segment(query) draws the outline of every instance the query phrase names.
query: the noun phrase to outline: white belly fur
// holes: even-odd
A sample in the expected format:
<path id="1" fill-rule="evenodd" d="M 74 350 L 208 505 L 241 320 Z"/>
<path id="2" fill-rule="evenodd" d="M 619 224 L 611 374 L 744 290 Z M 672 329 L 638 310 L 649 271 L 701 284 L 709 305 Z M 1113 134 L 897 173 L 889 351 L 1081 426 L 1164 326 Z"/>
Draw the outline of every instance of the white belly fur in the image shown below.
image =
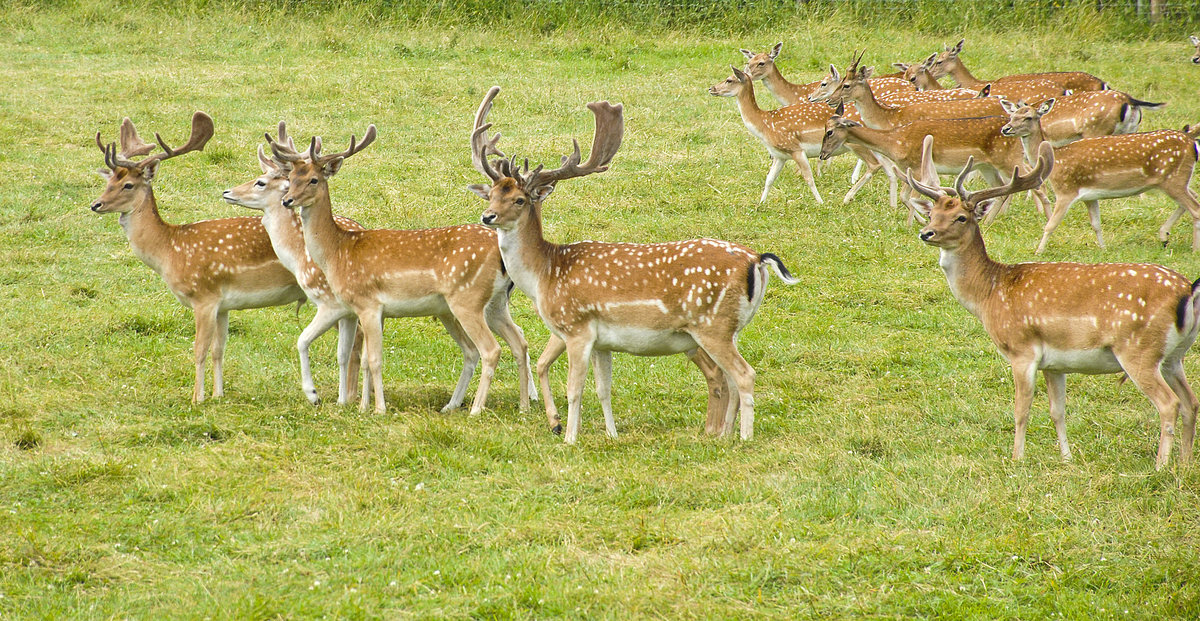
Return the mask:
<path id="1" fill-rule="evenodd" d="M 444 298 L 440 295 L 435 294 L 417 298 L 407 299 L 383 299 L 383 315 L 387 317 L 411 317 L 444 315 L 450 312 Z"/>
<path id="2" fill-rule="evenodd" d="M 596 338 L 593 349 L 622 352 L 638 355 L 651 356 L 670 355 L 688 351 L 697 347 L 695 340 L 686 333 L 670 330 L 658 330 L 625 326 L 614 326 L 599 321 L 596 325 Z"/>
<path id="3" fill-rule="evenodd" d="M 245 292 L 234 290 L 224 291 L 220 306 L 220 310 L 232 310 L 262 308 L 277 306 L 292 303 L 306 298 L 304 293 L 297 285 L 266 291 L 255 291 Z"/>
<path id="4" fill-rule="evenodd" d="M 1098 374 L 1119 373 L 1124 371 L 1110 349 L 1106 348 L 1100 349 L 1068 351 L 1046 347 L 1042 353 L 1039 369 L 1063 373 Z"/>

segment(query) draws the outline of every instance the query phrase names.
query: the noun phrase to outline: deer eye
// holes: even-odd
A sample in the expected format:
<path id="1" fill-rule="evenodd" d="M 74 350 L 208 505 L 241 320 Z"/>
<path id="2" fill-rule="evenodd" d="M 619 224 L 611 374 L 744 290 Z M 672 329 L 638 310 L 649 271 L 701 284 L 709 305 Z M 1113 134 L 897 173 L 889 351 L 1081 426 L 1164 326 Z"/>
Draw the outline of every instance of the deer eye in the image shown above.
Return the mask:
<path id="1" fill-rule="evenodd" d="M 315 177 L 311 179 L 309 183 L 313 185 L 317 184 L 318 183 L 318 179 Z"/>
<path id="2" fill-rule="evenodd" d="M 126 190 L 134 188 L 132 183 L 126 183 L 123 185 L 123 189 L 127 189 Z"/>
<path id="3" fill-rule="evenodd" d="M 526 204 L 525 203 L 525 198 L 523 197 L 519 197 L 515 200 L 515 204 L 520 205 Z"/>
<path id="4" fill-rule="evenodd" d="M 967 221 L 967 217 L 963 215 L 959 215 L 955 220 L 955 222 L 964 223 Z"/>
<path id="5" fill-rule="evenodd" d="M 765 65 L 765 61 L 760 61 L 758 64 L 758 66 L 763 66 Z"/>
<path id="6" fill-rule="evenodd" d="M 265 187 L 266 183 L 265 181 L 260 180 L 255 183 L 256 188 L 257 187 Z"/>

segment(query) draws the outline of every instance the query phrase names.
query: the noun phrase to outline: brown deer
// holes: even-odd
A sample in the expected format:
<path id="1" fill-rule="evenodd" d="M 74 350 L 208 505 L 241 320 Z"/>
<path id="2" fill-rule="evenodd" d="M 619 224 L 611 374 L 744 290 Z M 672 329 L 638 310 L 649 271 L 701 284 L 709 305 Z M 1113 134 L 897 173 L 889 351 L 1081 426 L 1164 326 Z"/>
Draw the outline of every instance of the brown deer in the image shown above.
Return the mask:
<path id="1" fill-rule="evenodd" d="M 1069 94 L 1065 89 L 1053 82 L 1041 79 L 1028 79 L 1030 80 L 989 83 L 982 88 L 988 88 L 990 96 L 1003 97 L 1013 100 L 1020 100 L 1038 102 Z M 896 63 L 892 65 L 902 69 L 905 78 L 920 92 L 936 93 L 948 90 L 930 74 L 930 69 L 937 56 L 934 52 L 924 62 L 911 64 Z"/>
<path id="2" fill-rule="evenodd" d="M 825 122 L 833 113 L 828 106 L 817 104 L 798 104 L 767 111 L 762 110 L 755 99 L 752 78 L 732 66 L 733 75 L 709 88 L 712 96 L 735 97 L 744 123 L 751 134 L 762 141 L 772 159 L 760 201 L 764 202 L 777 177 L 789 160 L 794 161 L 802 177 L 808 185 L 817 203 L 824 203 L 815 183 L 808 158 L 819 155 L 822 130 Z M 844 199 L 846 204 L 881 166 L 867 151 L 859 149 L 854 153 L 868 163 L 868 172 L 855 182 Z M 885 168 L 885 174 L 894 179 L 893 173 Z"/>
<path id="3" fill-rule="evenodd" d="M 1061 457 L 1070 460 L 1065 420 L 1065 373 L 1125 373 L 1156 407 L 1160 417 L 1160 435 L 1155 466 L 1160 470 L 1168 461 L 1178 420 L 1181 428 L 1180 459 L 1184 464 L 1191 460 L 1198 402 L 1188 384 L 1181 361 L 1200 331 L 1200 296 L 1195 295 L 1197 285 L 1173 270 L 1152 264 L 997 263 L 988 256 L 978 223 L 996 197 L 1035 187 L 1050 174 L 1055 158 L 1049 144 L 1040 145 L 1038 163 L 1028 175 L 1015 174 L 1007 186 L 971 193 L 962 187 L 970 165 L 959 176 L 954 189 L 940 187 L 924 166 L 924 181 L 915 180 L 908 170 L 909 183 L 934 202 L 922 202 L 930 221 L 920 232 L 920 240 L 939 249 L 939 261 L 954 297 L 978 319 L 1012 369 L 1015 391 L 1013 460 L 1023 458 L 1027 423 L 1039 369 L 1044 375 Z"/>
<path id="4" fill-rule="evenodd" d="M 609 398 L 612 351 L 654 356 L 685 353 L 701 367 L 712 390 L 728 385 L 728 407 L 720 433 L 732 431 L 734 409 L 740 410 L 740 437 L 748 441 L 753 435 L 755 372 L 737 350 L 737 334 L 748 324 L 763 299 L 771 268 L 788 284 L 797 282 L 774 254 L 758 254 L 741 245 L 709 239 L 653 244 L 613 243 L 586 241 L 560 245 L 544 239 L 541 208 L 559 182 L 605 171 L 620 146 L 623 134 L 623 108 L 602 101 L 587 105 L 595 117 L 595 134 L 588 160 L 582 163 L 578 143 L 557 169 L 518 167 L 515 159 L 488 162 L 488 151 L 500 135 L 488 140 L 486 118 L 499 87 L 491 87 L 477 111 L 471 141 L 473 165 L 488 181 L 468 188 L 489 202 L 481 221 L 498 232 L 500 251 L 517 287 L 528 295 L 555 337 L 539 360 L 539 375 L 565 348 L 568 358 L 568 414 L 564 440 L 574 444 L 579 431 L 582 394 L 589 358 L 594 364 L 600 398 L 610 436 L 615 434 Z M 547 408 L 552 427 L 558 425 L 553 408 Z M 718 425 L 710 418 L 708 428 L 710 432 Z M 718 369 L 705 368 L 713 362 Z"/>
<path id="5" fill-rule="evenodd" d="M 950 75 L 960 86 L 968 88 L 979 88 L 990 82 L 994 84 L 1007 82 L 1024 81 L 1032 79 L 1052 81 L 1063 89 L 1077 92 L 1108 89 L 1107 85 L 1103 80 L 1085 72 L 1051 72 L 1009 75 L 991 80 L 982 80 L 975 78 L 962 62 L 959 56 L 966 39 L 962 39 L 952 48 L 947 47 L 935 57 L 929 68 L 930 75 L 936 80 Z"/>
<path id="6" fill-rule="evenodd" d="M 384 317 L 438 317 L 463 352 L 464 366 L 455 390 L 443 411 L 460 407 L 475 368 L 482 356 L 483 366 L 471 413 L 476 414 L 483 410 L 500 353 L 493 331 L 505 339 L 519 364 L 521 409 L 528 407 L 531 376 L 524 333 L 513 322 L 507 308 L 512 282 L 506 274 L 493 231 L 477 224 L 418 230 L 346 230 L 333 216 L 327 181 L 340 170 L 344 160 L 367 148 L 377 136 L 372 124 L 360 143 L 353 136 L 347 151 L 323 155 L 318 137 L 313 138 L 306 154 L 300 154 L 266 136 L 276 159 L 289 169 L 288 189 L 281 202 L 286 209 L 299 210 L 307 253 L 325 276 L 335 296 L 355 312 L 364 335 L 363 363 L 367 372 L 359 408 L 367 409 L 374 390 L 375 411 L 382 414 L 386 409 L 382 380 L 382 326 Z"/>
<path id="7" fill-rule="evenodd" d="M 888 130 L 878 130 L 865 127 L 854 121 L 836 115 L 828 119 L 820 157 L 826 157 L 844 144 L 857 144 L 867 148 L 900 170 L 921 166 L 923 142 L 933 140 L 933 160 L 936 164 L 936 173 L 956 173 L 969 161 L 978 161 L 982 166 L 979 171 L 990 184 L 998 185 L 1006 181 L 1005 176 L 1011 169 L 1026 170 L 1025 156 L 1021 142 L 1015 138 L 1002 136 L 1000 131 L 1007 121 L 1007 117 L 988 117 L 957 119 L 938 119 L 920 120 Z M 1049 201 L 1039 188 L 1033 191 L 1039 209 L 1049 216 Z M 988 222 L 1000 211 L 999 207 L 990 213 Z M 905 203 L 912 205 L 906 188 Z M 910 212 L 908 223 L 912 224 L 914 213 Z"/>
<path id="8" fill-rule="evenodd" d="M 258 148 L 258 159 L 263 175 L 224 191 L 222 197 L 227 202 L 262 212 L 262 222 L 278 259 L 293 275 L 307 297 L 317 308 L 316 314 L 297 340 L 297 348 L 300 354 L 302 389 L 309 401 L 315 404 L 319 401 L 310 367 L 309 350 L 312 342 L 336 324 L 338 328 L 337 358 L 339 367 L 338 404 L 344 405 L 355 401 L 362 341 L 355 314 L 337 299 L 323 273 L 314 263 L 305 249 L 301 222 L 299 216 L 282 205 L 282 199 L 288 188 L 288 167 L 266 156 L 261 144 Z M 338 225 L 347 230 L 362 231 L 363 226 L 348 218 L 335 215 Z M 281 121 L 278 128 L 280 145 L 294 151 L 292 140 L 287 136 L 285 123 Z"/>
<path id="9" fill-rule="evenodd" d="M 214 134 L 213 120 L 203 112 L 194 113 L 189 141 L 175 150 L 156 134 L 162 152 L 134 162 L 131 158 L 148 155 L 156 147 L 141 140 L 128 117 L 121 124 L 119 150 L 116 143 L 104 144 L 98 131 L 95 142 L 104 154 L 106 167 L 98 172 L 107 179 L 103 194 L 90 205 L 94 213 L 120 213 L 119 221 L 135 254 L 161 277 L 178 300 L 193 311 L 195 326 L 193 353 L 195 368 L 193 403 L 205 400 L 205 363 L 211 348 L 213 364 L 213 398 L 223 397 L 223 357 L 228 335 L 228 311 L 301 303 L 307 298 L 291 273 L 279 262 L 260 219 L 248 217 L 222 219 L 175 225 L 161 219 L 151 184 L 162 161 L 202 149 Z"/>
<path id="10" fill-rule="evenodd" d="M 1104 247 L 1098 200 L 1131 196 L 1155 189 L 1162 190 L 1193 217 L 1193 250 L 1200 248 L 1200 204 L 1188 186 L 1199 154 L 1195 141 L 1184 133 L 1174 130 L 1160 130 L 1154 132 L 1095 137 L 1077 141 L 1058 148 L 1055 152 L 1056 165 L 1048 180 L 1055 194 L 1055 204 L 1036 250 L 1039 254 L 1045 249 L 1049 238 L 1074 202 L 1082 200 L 1087 206 L 1098 245 Z M 1001 130 L 1004 135 L 1021 138 L 1028 161 L 1046 138 L 1040 120 L 1056 105 L 1053 99 L 1034 107 L 1001 100 L 1010 118 Z M 1173 220 L 1169 220 L 1159 231 L 1159 239 L 1165 243 Z"/>

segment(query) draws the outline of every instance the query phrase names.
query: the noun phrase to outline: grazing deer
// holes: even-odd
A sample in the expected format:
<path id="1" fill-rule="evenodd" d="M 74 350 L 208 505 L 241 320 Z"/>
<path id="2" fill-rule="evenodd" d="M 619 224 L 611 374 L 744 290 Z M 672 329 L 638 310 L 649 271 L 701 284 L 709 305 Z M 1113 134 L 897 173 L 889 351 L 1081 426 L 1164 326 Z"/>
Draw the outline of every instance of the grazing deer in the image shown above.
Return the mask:
<path id="1" fill-rule="evenodd" d="M 214 133 L 212 118 L 202 112 L 194 113 L 189 141 L 174 150 L 156 134 L 157 141 L 164 151 L 133 162 L 130 158 L 146 156 L 156 147 L 141 140 L 129 118 L 124 119 L 120 129 L 120 150 L 115 143 L 104 145 L 98 131 L 95 143 L 104 152 L 106 168 L 99 171 L 107 180 L 103 193 L 90 207 L 96 213 L 119 212 L 119 221 L 135 254 L 161 276 L 175 297 L 193 312 L 195 325 L 194 352 L 195 375 L 193 403 L 205 400 L 205 363 L 211 347 L 213 366 L 213 398 L 223 397 L 223 356 L 228 335 L 228 311 L 302 303 L 306 296 L 290 272 L 279 263 L 259 217 L 228 218 L 176 225 L 165 222 L 158 212 L 152 182 L 162 161 L 203 148 Z"/>
<path id="2" fill-rule="evenodd" d="M 513 322 L 507 308 L 512 282 L 506 274 L 493 232 L 480 225 L 466 225 L 420 230 L 346 230 L 333 215 L 327 180 L 339 171 L 345 159 L 367 148 L 377 136 L 372 124 L 360 143 L 353 136 L 346 152 L 321 154 L 320 140 L 314 136 L 305 155 L 266 136 L 276 159 L 289 170 L 288 189 L 281 202 L 286 209 L 299 210 L 306 250 L 315 265 L 323 272 L 335 296 L 355 312 L 364 335 L 364 364 L 367 372 L 359 408 L 367 409 L 374 390 L 375 413 L 386 411 L 382 380 L 382 325 L 384 317 L 438 317 L 463 352 L 464 364 L 457 386 L 443 412 L 460 407 L 475 368 L 482 356 L 483 368 L 471 411 L 475 415 L 483 410 L 500 353 L 493 331 L 505 339 L 518 361 L 520 381 L 520 408 L 527 409 L 531 376 L 524 333 Z"/>
<path id="3" fill-rule="evenodd" d="M 908 170 L 909 183 L 934 203 L 922 202 L 930 218 L 919 239 L 941 251 L 939 261 L 954 297 L 982 322 L 984 329 L 1011 366 L 1015 390 L 1013 460 L 1023 458 L 1027 423 L 1039 369 L 1044 375 L 1060 452 L 1064 460 L 1071 459 L 1065 424 L 1065 373 L 1125 373 L 1156 407 L 1160 417 L 1160 435 L 1155 466 L 1160 469 L 1168 462 L 1178 417 L 1181 428 L 1180 459 L 1184 464 L 1191 460 L 1198 404 L 1185 376 L 1182 360 L 1200 330 L 1200 300 L 1194 284 L 1175 271 L 1152 264 L 997 263 L 988 256 L 978 223 L 996 197 L 1035 187 L 1050 174 L 1055 157 L 1049 144 L 1040 145 L 1038 164 L 1028 175 L 1015 174 L 1007 186 L 971 193 L 962 187 L 970 166 L 961 171 L 954 189 L 940 187 L 930 174 L 918 182 Z"/>
<path id="4" fill-rule="evenodd" d="M 573 444 L 579 432 L 582 393 L 589 359 L 594 363 L 597 387 L 609 435 L 615 435 L 608 395 L 611 385 L 611 351 L 658 356 L 685 352 L 704 371 L 710 387 L 729 386 L 728 407 L 721 433 L 732 431 L 734 408 L 740 410 L 740 437 L 748 441 L 753 435 L 755 372 L 737 350 L 737 334 L 747 325 L 761 303 L 772 267 L 786 284 L 796 283 L 776 255 L 756 253 L 741 245 L 709 239 L 653 244 L 611 243 L 587 241 L 558 245 L 543 238 L 542 204 L 561 181 L 606 171 L 623 138 L 623 108 L 602 101 L 587 104 L 595 118 L 595 134 L 588 160 L 582 163 L 577 140 L 573 151 L 555 170 L 519 168 L 514 159 L 489 162 L 486 156 L 500 135 L 488 139 L 486 118 L 499 87 L 491 87 L 477 111 L 471 141 L 473 165 L 489 182 L 468 188 L 489 202 L 480 220 L 497 231 L 501 253 L 516 285 L 534 301 L 537 310 L 555 337 L 538 362 L 539 374 L 565 349 L 568 357 L 568 414 L 564 441 Z M 556 413 L 548 406 L 551 425 L 557 427 Z M 707 368 L 703 361 L 715 364 L 716 369 Z"/>
<path id="5" fill-rule="evenodd" d="M 1195 64 L 1200 64 L 1200 38 L 1193 35 L 1188 38 L 1190 42 L 1195 48 L 1195 54 L 1190 61 Z"/>
<path id="6" fill-rule="evenodd" d="M 1009 75 L 991 80 L 981 80 L 974 77 L 962 62 L 959 56 L 966 39 L 962 39 L 952 48 L 947 47 L 935 57 L 929 68 L 930 75 L 936 80 L 950 75 L 960 86 L 968 88 L 978 88 L 989 82 L 995 84 L 1000 83 L 1026 81 L 1032 79 L 1051 81 L 1063 89 L 1075 92 L 1103 90 L 1109 88 L 1103 80 L 1085 72 L 1051 72 Z"/>
<path id="7" fill-rule="evenodd" d="M 783 46 L 781 41 L 768 52 L 755 53 L 746 49 L 740 50 L 747 59 L 747 63 L 743 72 L 750 76 L 752 80 L 762 80 L 765 87 L 780 104 L 787 106 L 806 102 L 813 91 L 830 80 L 830 76 L 826 76 L 823 80 L 801 84 L 791 83 L 782 76 L 774 62 Z M 908 84 L 895 81 L 899 74 L 877 77 L 876 85 L 879 92 L 898 90 L 913 90 Z"/>
<path id="8" fill-rule="evenodd" d="M 274 251 L 280 262 L 292 273 L 309 300 L 318 308 L 316 314 L 296 341 L 301 363 L 302 389 L 307 399 L 314 404 L 320 403 L 310 367 L 309 350 L 312 342 L 336 324 L 338 328 L 337 358 L 339 367 L 338 404 L 344 405 L 355 400 L 362 341 L 355 314 L 337 299 L 324 274 L 309 257 L 305 247 L 301 222 L 298 215 L 282 206 L 282 199 L 288 188 L 288 167 L 266 156 L 261 144 L 258 148 L 258 159 L 263 175 L 224 191 L 222 197 L 227 202 L 262 212 L 262 222 Z M 286 124 L 280 121 L 278 144 L 294 151 L 294 145 L 286 133 Z M 347 230 L 362 231 L 362 226 L 348 218 L 335 215 L 338 225 Z"/>
<path id="9" fill-rule="evenodd" d="M 980 173 L 991 184 L 998 185 L 1006 181 L 1005 176 L 1011 169 L 1026 170 L 1025 156 L 1021 142 L 1017 139 L 1000 135 L 1000 131 L 1008 119 L 1004 117 L 989 117 L 958 119 L 934 119 L 917 121 L 888 130 L 879 130 L 868 128 L 839 114 L 828 119 L 820 155 L 823 159 L 845 144 L 857 144 L 867 148 L 900 170 L 921 166 L 923 142 L 933 140 L 933 160 L 936 164 L 936 173 L 957 173 L 967 161 L 978 161 L 982 166 Z M 1034 189 L 1034 197 L 1042 213 L 1049 214 L 1049 201 L 1040 189 Z M 911 206 L 910 192 L 907 188 L 904 201 Z M 1001 208 L 997 208 L 989 214 L 988 223 Z M 916 211 L 910 211 L 908 223 L 912 223 Z"/>
<path id="10" fill-rule="evenodd" d="M 824 203 L 815 183 L 808 158 L 820 154 L 820 137 L 825 121 L 833 114 L 828 106 L 817 104 L 799 104 L 768 111 L 759 108 L 754 95 L 752 78 L 732 66 L 733 75 L 709 88 L 710 95 L 724 97 L 735 97 L 744 123 L 752 135 L 760 139 L 766 147 L 772 161 L 759 203 L 765 201 L 769 191 L 788 160 L 794 161 L 818 203 Z M 881 166 L 870 154 L 860 151 L 855 153 L 868 164 L 868 172 L 856 181 L 844 199 L 846 204 Z M 885 168 L 885 174 L 893 179 L 893 173 Z"/>
<path id="11" fill-rule="evenodd" d="M 990 96 L 1003 97 L 1010 99 L 1037 102 L 1069 94 L 1065 89 L 1053 82 L 1041 79 L 1028 79 L 1030 80 L 989 83 L 982 88 L 988 88 Z M 938 55 L 934 52 L 924 62 L 915 64 L 893 63 L 895 67 L 902 69 L 904 76 L 918 91 L 935 93 L 949 90 L 930 74 L 930 68 Z"/>
<path id="12" fill-rule="evenodd" d="M 1162 190 L 1193 217 L 1193 250 L 1200 248 L 1200 204 L 1188 186 L 1199 154 L 1195 141 L 1184 133 L 1173 130 L 1160 130 L 1154 132 L 1095 137 L 1077 141 L 1058 148 L 1055 152 L 1056 165 L 1048 181 L 1055 194 L 1055 204 L 1036 250 L 1040 254 L 1046 247 L 1049 237 L 1074 202 L 1082 200 L 1087 206 L 1098 245 L 1104 248 L 1098 200 L 1131 196 L 1155 189 Z M 1001 131 L 1005 136 L 1020 137 L 1028 160 L 1032 161 L 1035 152 L 1046 139 L 1040 119 L 1056 105 L 1053 99 L 1036 106 L 1021 105 L 1001 100 L 1010 118 Z M 1175 216 L 1159 230 L 1159 239 L 1165 243 Z"/>

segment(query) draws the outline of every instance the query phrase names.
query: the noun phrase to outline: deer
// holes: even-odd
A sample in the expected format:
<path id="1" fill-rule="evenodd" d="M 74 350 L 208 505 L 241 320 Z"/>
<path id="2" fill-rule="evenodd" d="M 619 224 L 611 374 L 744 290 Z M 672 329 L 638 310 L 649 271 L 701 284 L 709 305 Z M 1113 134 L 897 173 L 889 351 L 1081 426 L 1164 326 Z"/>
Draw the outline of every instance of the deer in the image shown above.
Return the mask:
<path id="1" fill-rule="evenodd" d="M 864 126 L 876 129 L 888 129 L 919 120 L 942 118 L 967 118 L 1003 115 L 1003 110 L 997 97 L 978 97 L 971 99 L 921 103 L 904 106 L 894 106 L 883 103 L 876 98 L 869 82 L 874 67 L 859 67 L 857 59 L 847 70 L 842 79 L 829 95 L 828 102 L 835 105 L 840 102 L 854 103 Z"/>
<path id="2" fill-rule="evenodd" d="M 222 198 L 228 203 L 259 211 L 272 248 L 280 262 L 293 276 L 308 298 L 317 308 L 316 314 L 297 339 L 297 349 L 300 353 L 302 392 L 312 404 L 320 403 L 311 371 L 309 353 L 311 343 L 334 326 L 338 327 L 337 357 L 339 370 L 337 405 L 346 405 L 356 400 L 356 389 L 362 346 L 362 334 L 359 330 L 355 314 L 337 298 L 323 273 L 306 253 L 301 221 L 296 213 L 283 207 L 282 199 L 288 188 L 288 167 L 265 155 L 263 147 L 258 145 L 258 159 L 263 175 L 222 192 Z M 286 122 L 280 121 L 278 128 L 278 144 L 295 152 L 294 144 L 286 132 Z M 338 225 L 346 230 L 361 231 L 364 227 L 350 218 L 335 216 Z"/>
<path id="3" fill-rule="evenodd" d="M 982 96 L 986 97 L 990 93 L 990 89 L 986 92 L 977 91 L 966 89 L 944 89 L 932 91 L 922 91 L 910 89 L 893 89 L 881 92 L 878 88 L 880 78 L 869 78 L 869 83 L 879 102 L 893 106 L 904 106 L 927 102 L 972 99 Z M 834 66 L 830 64 L 830 72 L 826 79 L 820 82 L 816 88 L 812 90 L 807 98 L 808 102 L 815 103 L 829 101 L 831 97 L 842 81 L 842 76 Z"/>
<path id="4" fill-rule="evenodd" d="M 956 173 L 968 161 L 978 161 L 982 166 L 979 170 L 987 182 L 997 186 L 1004 181 L 1004 175 L 1011 169 L 1026 170 L 1024 149 L 1019 139 L 1002 136 L 999 129 L 1007 122 L 1007 117 L 989 117 L 958 119 L 934 119 L 917 121 L 888 130 L 871 129 L 840 115 L 845 109 L 839 105 L 838 113 L 827 121 L 820 156 L 826 158 L 844 144 L 853 143 L 867 148 L 900 170 L 920 166 L 924 141 L 930 141 L 934 144 L 932 157 L 936 164 L 935 173 Z M 1033 194 L 1040 210 L 1049 217 L 1049 200 L 1040 189 L 1034 189 Z M 989 213 L 988 223 L 1002 209 L 998 208 Z M 915 208 L 909 213 L 908 224 L 912 223 L 916 215 Z M 911 206 L 910 189 L 903 200 Z"/>
<path id="5" fill-rule="evenodd" d="M 833 113 L 827 106 L 816 104 L 799 104 L 768 111 L 759 108 L 754 95 L 753 80 L 735 67 L 731 67 L 734 75 L 710 87 L 709 92 L 712 96 L 735 97 L 744 123 L 752 135 L 760 139 L 766 147 L 772 161 L 759 202 L 764 202 L 777 177 L 789 159 L 795 162 L 802 177 L 808 185 L 818 205 L 823 202 L 814 180 L 808 157 L 820 154 L 820 137 L 825 121 Z M 853 184 L 843 201 L 847 203 L 881 166 L 871 155 L 862 149 L 854 153 L 868 163 L 868 171 Z M 884 167 L 885 175 L 894 180 L 893 172 Z M 895 203 L 895 186 L 891 190 L 893 206 Z"/>
<path id="6" fill-rule="evenodd" d="M 1100 78 L 1084 72 L 1051 72 L 1009 75 L 991 80 L 982 80 L 975 78 L 962 62 L 959 56 L 966 39 L 961 39 L 953 48 L 947 47 L 937 55 L 929 67 L 930 76 L 937 80 L 948 76 L 961 86 L 968 88 L 977 88 L 989 82 L 994 84 L 999 83 L 1026 81 L 1032 79 L 1051 81 L 1064 89 L 1076 92 L 1108 89 L 1108 85 Z"/>
<path id="7" fill-rule="evenodd" d="M 1104 247 L 1098 200 L 1137 195 L 1153 189 L 1160 189 L 1193 217 L 1193 251 L 1200 247 L 1200 203 L 1188 187 L 1199 152 L 1194 138 L 1175 130 L 1159 130 L 1151 132 L 1089 138 L 1058 147 L 1055 152 L 1056 165 L 1048 181 L 1055 194 L 1055 203 L 1036 250 L 1038 254 L 1044 251 L 1050 237 L 1074 202 L 1082 200 L 1087 207 L 1098 245 Z M 1010 119 L 1000 131 L 1006 136 L 1019 137 L 1028 161 L 1032 162 L 1035 153 L 1046 140 L 1040 121 L 1056 104 L 1053 99 L 1034 107 L 1001 100 Z M 1177 216 L 1173 216 L 1159 230 L 1158 237 L 1164 244 Z"/>
<path id="8" fill-rule="evenodd" d="M 830 80 L 830 76 L 826 76 L 823 80 L 808 83 L 798 84 L 787 81 L 779 71 L 775 63 L 783 45 L 780 41 L 768 52 L 756 53 L 746 49 L 739 50 L 748 59 L 743 72 L 750 76 L 752 80 L 761 80 L 766 88 L 779 103 L 786 106 L 805 102 L 814 90 Z M 898 79 L 899 74 L 877 77 L 875 85 L 880 92 L 896 90 L 912 90 L 911 86 Z"/>
<path id="9" fill-rule="evenodd" d="M 319 137 L 313 137 L 304 155 L 265 135 L 275 159 L 288 171 L 288 188 L 281 201 L 283 207 L 299 213 L 306 253 L 323 273 L 334 295 L 353 311 L 362 330 L 364 378 L 360 407 L 365 412 L 373 398 L 377 415 L 386 411 L 382 379 L 382 330 L 384 317 L 437 317 L 460 348 L 465 362 L 455 389 L 442 411 L 447 412 L 461 407 L 471 376 L 482 358 L 481 377 L 469 412 L 474 415 L 483 411 L 501 351 L 493 333 L 501 335 L 518 361 L 520 382 L 520 409 L 528 409 L 531 378 L 525 334 L 512 320 L 508 306 L 512 284 L 501 258 L 494 232 L 477 224 L 413 230 L 374 229 L 348 230 L 333 215 L 328 180 L 339 172 L 345 160 L 367 148 L 377 138 L 374 124 L 369 126 L 361 142 L 353 135 L 346 151 L 324 154 Z"/>
<path id="10" fill-rule="evenodd" d="M 1138 100 L 1122 92 L 1110 89 L 1101 91 L 1087 91 L 1057 98 L 1051 110 L 1041 121 L 1044 135 L 1056 148 L 1085 138 L 1136 133 L 1140 125 L 1143 110 L 1157 110 L 1165 107 L 1167 103 L 1154 103 Z M 1014 100 L 1017 106 L 1024 105 L 1024 100 Z"/>
<path id="11" fill-rule="evenodd" d="M 1005 97 L 1009 99 L 1039 102 L 1050 98 L 1059 97 L 1071 93 L 1054 82 L 1042 79 L 1029 79 L 1029 80 L 989 83 L 982 88 L 988 88 L 990 96 Z M 920 92 L 936 93 L 948 90 L 930 74 L 930 68 L 937 57 L 936 52 L 920 63 L 894 63 L 893 66 L 902 69 L 904 77 Z"/>
<path id="12" fill-rule="evenodd" d="M 574 445 L 580 429 L 581 401 L 589 360 L 593 365 L 607 433 L 616 436 L 610 403 L 612 351 L 654 356 L 684 353 L 704 371 L 710 390 L 710 416 L 713 412 L 712 393 L 723 385 L 729 387 L 724 421 L 707 420 L 706 430 L 723 436 L 732 432 L 734 410 L 739 416 L 741 439 L 749 440 L 753 437 L 755 371 L 738 352 L 737 337 L 761 305 L 772 269 L 787 284 L 797 283 L 778 256 L 770 253 L 759 254 L 740 244 L 711 239 L 645 244 L 584 241 L 560 245 L 544 239 L 542 206 L 560 182 L 606 171 L 620 146 L 624 128 L 623 106 L 600 101 L 587 104 L 595 120 L 595 134 L 587 161 L 582 161 L 578 142 L 557 168 L 518 166 L 516 157 L 488 161 L 488 153 L 500 136 L 486 137 L 492 124 L 485 121 L 500 87 L 491 87 L 478 108 L 470 141 L 472 164 L 487 180 L 467 189 L 488 202 L 480 221 L 497 232 L 500 251 L 517 287 L 533 300 L 537 311 L 554 336 L 538 361 L 539 377 L 564 350 L 568 356 L 567 421 L 563 442 Z M 551 427 L 562 429 L 546 384 L 542 384 Z"/>
<path id="13" fill-rule="evenodd" d="M 1200 64 L 1200 38 L 1194 35 L 1189 36 L 1190 44 L 1195 47 L 1195 53 L 1191 60 L 1192 64 Z"/>
<path id="14" fill-rule="evenodd" d="M 972 164 L 965 166 L 952 189 L 939 186 L 925 157 L 921 181 L 907 171 L 908 182 L 930 201 L 918 202 L 930 220 L 918 235 L 922 242 L 939 250 L 939 262 L 954 298 L 982 323 L 983 328 L 1011 367 L 1015 388 L 1013 460 L 1024 457 L 1026 430 L 1039 369 L 1044 376 L 1061 459 L 1072 459 L 1066 432 L 1065 374 L 1124 373 L 1156 408 L 1161 424 L 1155 467 L 1160 471 L 1168 462 L 1178 422 L 1181 431 L 1180 461 L 1185 464 L 1191 460 L 1199 402 L 1188 384 L 1181 361 L 1200 331 L 1200 297 L 1195 293 L 1200 281 L 1192 282 L 1177 272 L 1154 264 L 1000 263 L 990 259 L 978 224 L 997 197 L 1035 187 L 1049 176 L 1057 158 L 1047 142 L 1038 147 L 1038 164 L 1026 175 L 1015 171 L 1008 185 L 970 193 L 962 186 Z"/>
<path id="15" fill-rule="evenodd" d="M 118 220 L 136 256 L 159 275 L 179 302 L 193 311 L 195 330 L 193 349 L 195 372 L 192 401 L 199 404 L 206 399 L 205 366 L 211 350 L 213 373 L 213 398 L 224 397 L 223 360 L 228 334 L 228 311 L 304 303 L 306 296 L 290 272 L 278 261 L 260 218 L 239 217 L 179 224 L 166 223 L 159 213 L 152 185 L 162 161 L 203 149 L 214 133 L 213 120 L 200 110 L 192 116 L 190 136 L 184 145 L 172 149 L 157 133 L 155 137 L 162 152 L 150 155 L 156 146 L 142 141 L 129 117 L 122 119 L 119 142 L 104 144 L 98 131 L 95 142 L 104 154 L 105 168 L 98 171 L 107 183 L 101 195 L 89 206 L 94 213 L 119 213 Z"/>

